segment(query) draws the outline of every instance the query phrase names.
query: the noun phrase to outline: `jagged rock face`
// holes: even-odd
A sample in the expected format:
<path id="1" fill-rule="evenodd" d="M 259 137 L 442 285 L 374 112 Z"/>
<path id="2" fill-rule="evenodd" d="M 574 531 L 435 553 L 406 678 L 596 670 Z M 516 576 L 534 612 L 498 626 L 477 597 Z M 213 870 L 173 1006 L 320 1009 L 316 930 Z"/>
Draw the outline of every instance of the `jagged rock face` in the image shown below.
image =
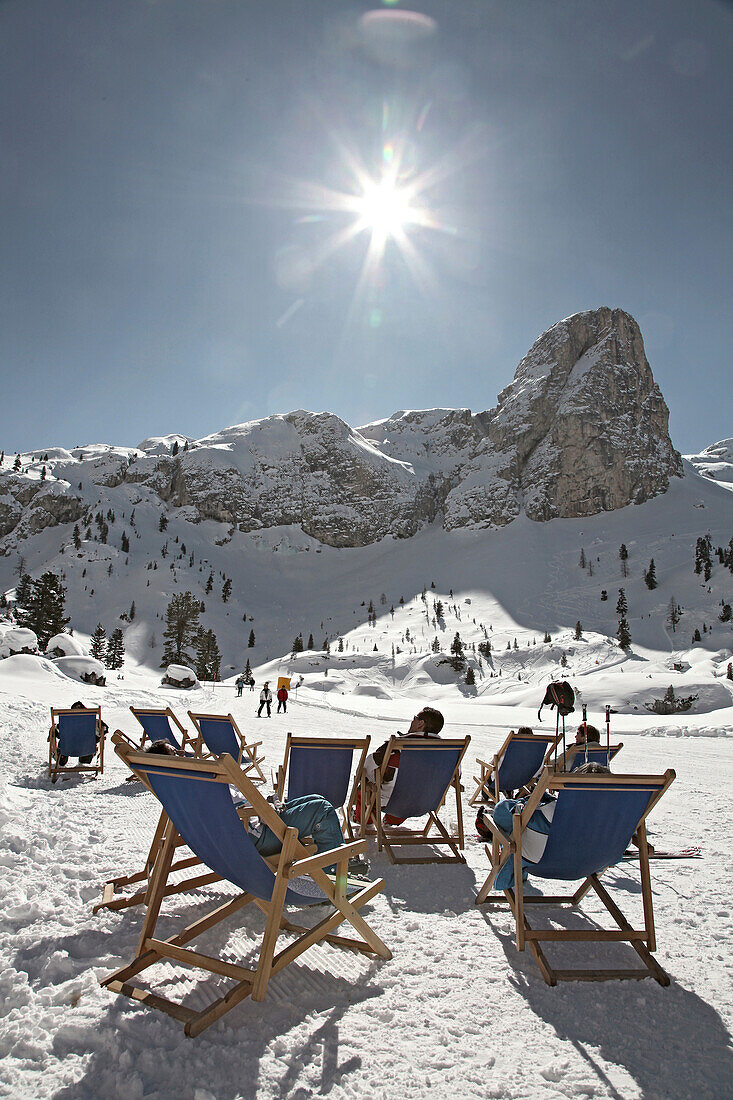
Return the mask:
<path id="1" fill-rule="evenodd" d="M 110 487 L 136 482 L 195 522 L 209 518 L 249 532 L 280 525 L 298 525 L 310 536 L 335 547 L 362 546 L 388 535 L 408 538 L 425 523 L 441 518 L 445 528 L 503 526 L 523 510 L 533 520 L 578 517 L 641 502 L 666 490 L 670 477 L 682 475 L 681 459 L 668 438 L 668 410 L 652 376 L 637 323 L 623 311 L 603 308 L 569 317 L 543 334 L 518 366 L 514 380 L 499 396 L 497 408 L 473 415 L 469 409 L 406 411 L 354 430 L 333 414 L 300 411 L 235 426 L 195 442 L 178 435 L 150 438 L 135 449 L 95 445 L 70 452 L 57 449 L 47 452 L 50 483 L 39 485 L 40 452 L 33 452 L 23 474 L 0 473 L 0 535 L 33 533 L 50 524 L 75 521 L 83 510 L 70 488 L 76 480 Z"/>

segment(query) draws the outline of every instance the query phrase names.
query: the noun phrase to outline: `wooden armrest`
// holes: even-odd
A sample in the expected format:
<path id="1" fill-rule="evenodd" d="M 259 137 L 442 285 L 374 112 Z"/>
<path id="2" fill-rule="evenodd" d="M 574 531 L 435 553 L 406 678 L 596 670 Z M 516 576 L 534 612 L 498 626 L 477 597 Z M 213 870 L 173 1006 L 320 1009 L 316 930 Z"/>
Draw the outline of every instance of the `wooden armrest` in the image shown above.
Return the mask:
<path id="1" fill-rule="evenodd" d="M 367 841 L 363 840 L 345 844 L 337 848 L 322 852 L 293 862 L 287 870 L 287 878 L 291 879 L 327 864 L 337 863 L 363 853 L 367 850 Z"/>

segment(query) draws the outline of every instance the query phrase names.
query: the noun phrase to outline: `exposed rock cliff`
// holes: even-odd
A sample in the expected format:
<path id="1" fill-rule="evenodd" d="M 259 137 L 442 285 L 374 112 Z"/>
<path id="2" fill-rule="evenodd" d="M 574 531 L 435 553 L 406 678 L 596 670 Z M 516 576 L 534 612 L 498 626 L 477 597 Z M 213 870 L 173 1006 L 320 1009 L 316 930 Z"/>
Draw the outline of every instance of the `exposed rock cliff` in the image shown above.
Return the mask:
<path id="1" fill-rule="evenodd" d="M 135 449 L 96 445 L 70 452 L 59 449 L 27 456 L 20 473 L 0 473 L 0 535 L 24 536 L 48 525 L 78 520 L 82 510 L 71 486 L 84 481 L 109 487 L 134 482 L 195 521 L 213 519 L 249 531 L 294 523 L 319 541 L 338 547 L 365 545 L 388 535 L 405 538 L 440 517 L 445 528 L 503 526 L 523 510 L 533 520 L 577 517 L 638 503 L 665 491 L 671 476 L 681 476 L 683 464 L 668 435 L 668 409 L 653 379 L 637 323 L 624 311 L 601 308 L 564 319 L 542 335 L 518 366 L 513 382 L 499 395 L 497 408 L 473 415 L 468 409 L 405 411 L 354 430 L 333 414 L 298 411 L 232 427 L 196 442 L 179 435 L 150 438 Z M 39 481 L 42 461 L 49 481 Z"/>

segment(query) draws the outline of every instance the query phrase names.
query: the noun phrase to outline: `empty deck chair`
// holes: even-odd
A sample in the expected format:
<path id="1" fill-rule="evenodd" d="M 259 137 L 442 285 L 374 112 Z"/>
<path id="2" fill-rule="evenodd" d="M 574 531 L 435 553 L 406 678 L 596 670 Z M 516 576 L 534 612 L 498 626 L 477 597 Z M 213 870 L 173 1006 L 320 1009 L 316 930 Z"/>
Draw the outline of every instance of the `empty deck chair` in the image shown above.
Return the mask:
<path id="1" fill-rule="evenodd" d="M 152 743 L 159 740 L 166 741 L 178 750 L 185 751 L 188 745 L 194 746 L 195 742 L 170 707 L 163 709 L 142 708 L 130 706 L 131 712 L 143 728 L 143 736 L 141 742 L 141 748 L 145 745 L 146 740 Z"/>
<path id="2" fill-rule="evenodd" d="M 49 746 L 49 776 L 54 784 L 60 774 L 92 772 L 96 775 L 103 774 L 104 758 L 104 733 L 101 720 L 101 707 L 93 708 L 51 709 L 51 725 L 48 736 Z M 58 761 L 63 757 L 77 760 L 76 764 L 62 764 Z M 91 763 L 80 763 L 81 757 L 93 759 Z"/>
<path id="3" fill-rule="evenodd" d="M 257 750 L 263 742 L 248 743 L 244 735 L 240 730 L 231 714 L 223 715 L 195 713 L 189 711 L 188 713 L 198 733 L 198 743 L 197 752 L 204 756 L 209 754 L 218 755 L 227 753 L 257 782 L 265 782 L 265 777 L 260 765 L 264 760 L 264 755 L 258 754 Z"/>
<path id="4" fill-rule="evenodd" d="M 596 763 L 606 767 L 610 767 L 611 762 L 623 747 L 623 743 L 607 746 L 594 743 L 587 746 L 581 744 L 568 746 L 563 760 L 559 761 L 558 771 L 562 770 L 571 773 L 586 763 Z M 550 763 L 549 759 L 546 763 Z"/>
<path id="5" fill-rule="evenodd" d="M 376 773 L 374 783 L 367 786 L 366 806 L 362 799 L 362 836 L 366 831 L 366 823 L 375 820 L 379 851 L 385 848 L 391 863 L 466 863 L 460 850 L 465 847 L 461 799 L 460 764 L 470 741 L 470 735 L 462 739 L 391 738 L 384 754 L 383 763 Z M 382 798 L 382 785 L 392 754 L 395 750 L 401 753 L 393 790 L 384 804 Z M 452 787 L 455 793 L 456 805 L 456 830 L 451 833 L 438 815 Z M 395 848 L 417 846 L 446 846 L 452 854 L 438 852 L 429 856 L 407 857 L 395 855 Z M 401 820 L 426 817 L 423 829 L 414 830 L 384 824 L 383 812 Z"/>
<path id="6" fill-rule="evenodd" d="M 288 732 L 283 764 L 277 769 L 276 794 L 282 800 L 289 800 L 304 795 L 319 794 L 342 813 L 344 833 L 350 838 L 354 836 L 350 819 L 351 808 L 355 805 L 357 792 L 361 790 L 361 805 L 365 804 L 365 785 L 364 764 L 371 738 L 323 738 L 295 735 Z M 353 757 L 355 752 L 360 753 L 352 780 Z M 287 778 L 287 794 L 285 788 Z"/>
<path id="7" fill-rule="evenodd" d="M 502 832 L 493 821 L 486 819 L 493 836 L 491 847 L 486 847 L 492 870 L 478 893 L 476 903 L 508 905 L 515 919 L 517 949 L 523 951 L 528 943 L 546 982 L 553 986 L 559 981 L 655 978 L 661 985 L 669 985 L 669 978 L 652 954 L 656 947 L 645 818 L 676 777 L 671 768 L 662 775 L 554 775 L 546 768 L 521 814 L 514 814 L 511 837 Z M 545 941 L 629 942 L 644 963 L 643 968 L 553 969 L 540 946 Z M 534 904 L 577 906 L 592 887 L 619 928 L 605 931 L 594 922 L 585 929 L 533 928 L 525 916 L 525 905 Z M 599 880 L 602 872 L 620 862 L 632 839 L 639 849 L 644 920 L 644 930 L 634 929 Z M 522 880 L 523 844 L 533 845 L 532 863 L 526 866 L 529 876 L 548 879 L 583 880 L 573 894 L 565 896 L 527 895 Z M 531 818 L 545 793 L 557 796 L 547 836 L 541 836 L 530 828 Z M 514 886 L 499 897 L 488 897 L 498 874 L 510 858 L 514 860 Z"/>
<path id="8" fill-rule="evenodd" d="M 197 1035 L 249 995 L 256 1002 L 264 999 L 269 980 L 311 946 L 324 942 L 389 959 L 391 952 L 357 911 L 385 887 L 382 879 L 351 890 L 347 887 L 347 859 L 367 849 L 365 840 L 315 855 L 308 855 L 298 839 L 297 830 L 287 828 L 256 787 L 228 755 L 205 760 L 155 756 L 130 749 L 124 738 L 113 735 L 116 751 L 160 801 L 168 821 L 152 875 L 150 895 L 134 959 L 101 981 L 106 987 L 164 1011 L 185 1023 L 186 1035 Z M 217 878 L 226 880 L 243 891 L 165 940 L 156 938 L 155 933 L 176 844 L 180 836 Z M 153 965 L 167 961 L 182 963 L 234 979 L 236 983 L 225 995 L 198 1011 L 131 984 L 131 979 Z M 232 963 L 230 955 L 214 957 L 183 946 L 253 901 L 268 917 L 254 969 Z M 258 853 L 235 809 L 229 785 L 238 789 L 259 818 L 283 841 L 275 871 Z M 327 902 L 332 907 L 313 928 L 300 927 L 284 916 L 284 905 L 307 906 Z M 333 933 L 345 920 L 351 924 L 359 938 L 347 938 Z M 298 937 L 276 952 L 280 932 L 292 933 Z M 337 872 L 333 879 L 325 874 L 322 867 L 336 863 Z"/>
<path id="9" fill-rule="evenodd" d="M 528 735 L 512 732 L 507 737 L 500 750 L 495 754 L 490 763 L 478 758 L 476 761 L 480 769 L 480 775 L 473 778 L 477 785 L 468 802 L 472 805 L 479 801 L 484 801 L 494 804 L 501 798 L 501 792 L 512 792 L 521 790 L 537 775 L 550 752 L 558 740 L 557 734 L 541 733 Z"/>

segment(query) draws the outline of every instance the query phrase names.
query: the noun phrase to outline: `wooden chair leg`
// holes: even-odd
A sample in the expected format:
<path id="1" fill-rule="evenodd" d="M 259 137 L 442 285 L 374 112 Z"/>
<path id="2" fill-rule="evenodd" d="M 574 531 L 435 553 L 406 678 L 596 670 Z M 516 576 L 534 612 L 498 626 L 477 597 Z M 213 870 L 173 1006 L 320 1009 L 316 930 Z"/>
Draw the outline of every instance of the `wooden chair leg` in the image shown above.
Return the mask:
<path id="1" fill-rule="evenodd" d="M 298 839 L 297 829 L 289 827 L 286 831 L 280 855 L 277 875 L 270 902 L 270 909 L 261 947 L 259 961 L 252 988 L 252 1001 L 263 1001 L 272 970 L 275 947 L 281 924 L 282 912 L 288 886 L 288 880 L 286 876 L 286 868 L 292 863 L 294 852 Z"/>

